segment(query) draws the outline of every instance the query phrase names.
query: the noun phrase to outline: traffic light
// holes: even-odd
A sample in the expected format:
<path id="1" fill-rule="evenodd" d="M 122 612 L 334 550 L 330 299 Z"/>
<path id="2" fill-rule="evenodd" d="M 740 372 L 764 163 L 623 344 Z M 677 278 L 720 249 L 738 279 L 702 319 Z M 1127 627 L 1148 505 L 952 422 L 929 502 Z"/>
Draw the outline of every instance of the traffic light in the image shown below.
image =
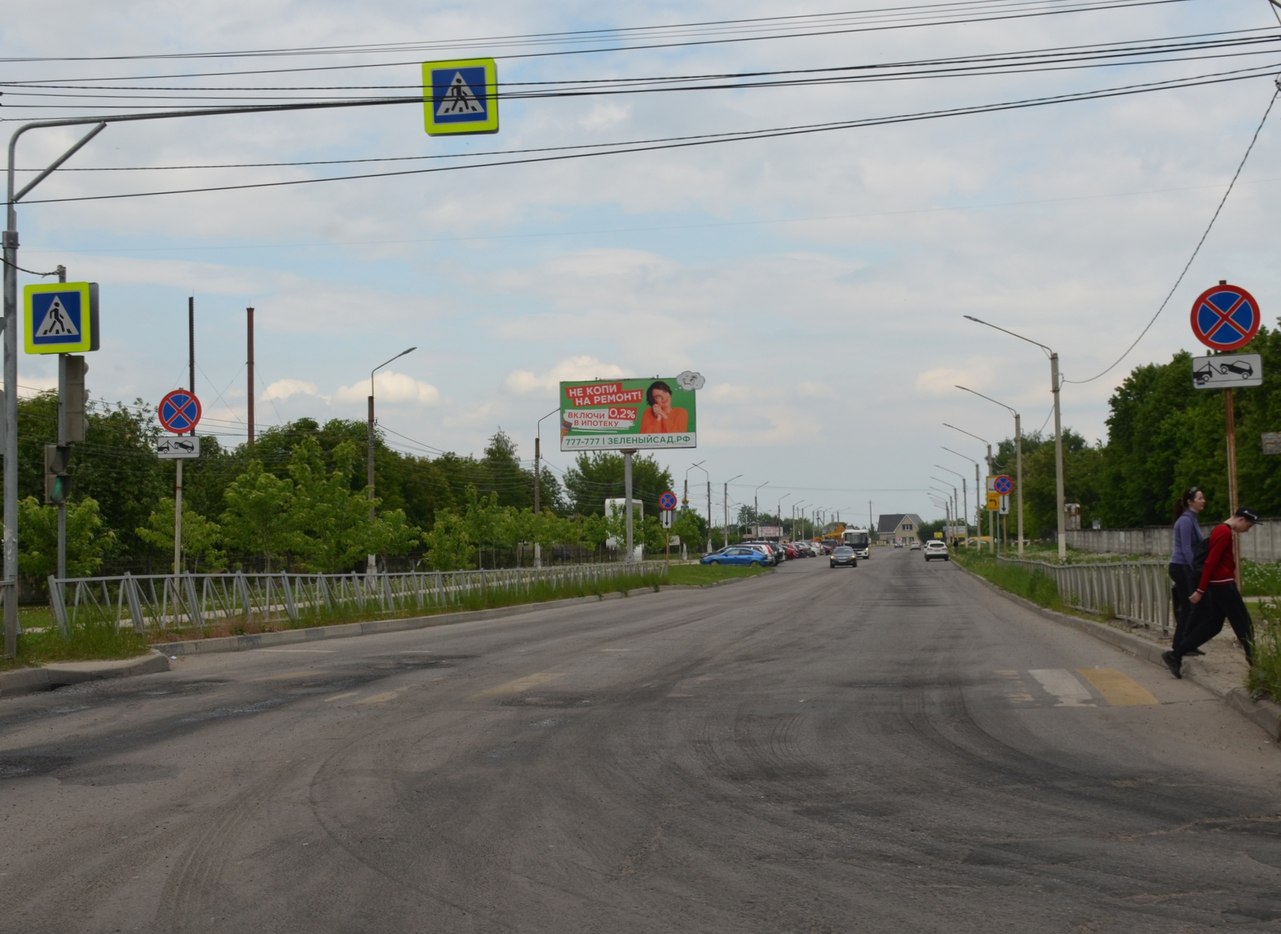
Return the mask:
<path id="1" fill-rule="evenodd" d="M 70 489 L 69 464 L 70 447 L 66 445 L 46 444 L 44 449 L 45 455 L 45 499 L 47 504 L 60 505 L 66 503 Z"/>

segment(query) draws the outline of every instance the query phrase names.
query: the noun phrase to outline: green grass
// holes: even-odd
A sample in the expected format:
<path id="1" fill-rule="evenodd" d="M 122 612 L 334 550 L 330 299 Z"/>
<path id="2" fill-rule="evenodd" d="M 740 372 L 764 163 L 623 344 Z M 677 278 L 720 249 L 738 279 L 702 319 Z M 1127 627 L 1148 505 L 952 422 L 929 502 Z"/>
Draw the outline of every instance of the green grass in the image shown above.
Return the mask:
<path id="1" fill-rule="evenodd" d="M 96 623 L 74 627 L 65 638 L 58 630 L 48 608 L 20 609 L 19 618 L 20 631 L 17 642 L 17 651 L 14 658 L 0 658 L 0 670 L 11 670 L 59 662 L 124 659 L 144 654 L 149 650 L 146 638 L 131 628 L 120 628 L 113 624 Z"/>
<path id="2" fill-rule="evenodd" d="M 1001 564 L 989 552 L 962 549 L 953 551 L 953 559 L 972 572 L 982 577 L 1001 589 L 1022 597 L 1044 608 L 1065 612 L 1064 607 L 1053 579 L 1041 571 L 1017 565 Z M 1025 558 L 1029 557 L 1025 548 Z"/>
<path id="3" fill-rule="evenodd" d="M 766 568 L 717 565 L 685 564 L 675 564 L 670 566 L 668 583 L 675 585 L 701 585 L 714 584 L 722 581 L 754 577 L 769 572 Z"/>

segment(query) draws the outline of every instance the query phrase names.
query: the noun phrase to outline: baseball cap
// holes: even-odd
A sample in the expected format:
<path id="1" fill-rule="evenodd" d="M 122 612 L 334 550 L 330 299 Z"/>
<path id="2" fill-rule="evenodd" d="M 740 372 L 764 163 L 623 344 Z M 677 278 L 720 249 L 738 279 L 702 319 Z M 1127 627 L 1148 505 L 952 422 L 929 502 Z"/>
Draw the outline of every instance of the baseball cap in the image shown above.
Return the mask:
<path id="1" fill-rule="evenodd" d="M 1256 512 L 1247 508 L 1239 508 L 1234 514 L 1234 516 L 1244 518 L 1251 522 L 1256 524 L 1261 521 Z"/>

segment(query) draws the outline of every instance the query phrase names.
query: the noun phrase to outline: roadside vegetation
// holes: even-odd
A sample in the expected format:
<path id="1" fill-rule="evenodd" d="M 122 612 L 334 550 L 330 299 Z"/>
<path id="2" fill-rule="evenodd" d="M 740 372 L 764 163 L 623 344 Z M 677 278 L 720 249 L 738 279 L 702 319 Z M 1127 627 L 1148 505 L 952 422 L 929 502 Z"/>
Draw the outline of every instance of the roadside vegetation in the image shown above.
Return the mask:
<path id="1" fill-rule="evenodd" d="M 124 659 L 138 656 L 148 651 L 147 638 L 130 628 L 119 628 L 113 624 L 95 623 L 75 627 L 65 638 L 56 628 L 51 611 L 46 607 L 22 608 L 19 613 L 20 634 L 17 641 L 17 654 L 12 658 L 0 657 L 0 670 L 11 670 L 69 661 L 106 660 Z"/>

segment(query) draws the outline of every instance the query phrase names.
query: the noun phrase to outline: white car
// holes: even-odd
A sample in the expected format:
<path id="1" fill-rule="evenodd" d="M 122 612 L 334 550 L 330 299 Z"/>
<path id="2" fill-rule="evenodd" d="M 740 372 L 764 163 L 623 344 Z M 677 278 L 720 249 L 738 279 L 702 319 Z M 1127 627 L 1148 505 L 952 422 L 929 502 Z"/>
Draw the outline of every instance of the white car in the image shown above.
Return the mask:
<path id="1" fill-rule="evenodd" d="M 926 542 L 923 549 L 925 560 L 928 561 L 935 558 L 940 558 L 946 561 L 950 559 L 946 544 L 940 540 L 931 540 Z"/>

